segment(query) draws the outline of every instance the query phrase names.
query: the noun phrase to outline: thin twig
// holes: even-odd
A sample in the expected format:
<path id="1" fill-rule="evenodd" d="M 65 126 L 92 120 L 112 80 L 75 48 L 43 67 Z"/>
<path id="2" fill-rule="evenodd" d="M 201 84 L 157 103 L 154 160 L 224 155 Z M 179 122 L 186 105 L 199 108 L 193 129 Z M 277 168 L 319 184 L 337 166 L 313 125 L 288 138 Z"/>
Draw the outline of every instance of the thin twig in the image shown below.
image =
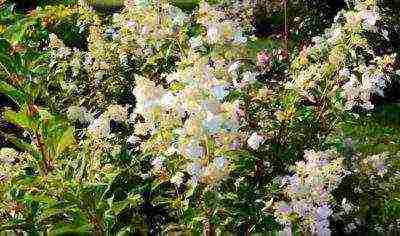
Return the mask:
<path id="1" fill-rule="evenodd" d="M 287 0 L 284 0 L 284 35 L 285 45 L 285 49 L 288 50 L 288 30 L 287 13 Z"/>

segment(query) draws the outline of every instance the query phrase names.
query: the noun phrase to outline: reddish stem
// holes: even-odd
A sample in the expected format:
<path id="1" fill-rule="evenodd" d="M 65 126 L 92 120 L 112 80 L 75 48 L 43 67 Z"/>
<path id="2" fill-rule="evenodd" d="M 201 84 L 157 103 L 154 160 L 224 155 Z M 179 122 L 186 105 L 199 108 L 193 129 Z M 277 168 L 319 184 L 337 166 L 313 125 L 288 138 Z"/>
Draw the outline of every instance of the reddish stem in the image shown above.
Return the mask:
<path id="1" fill-rule="evenodd" d="M 46 175 L 50 172 L 51 168 L 51 164 L 46 151 L 46 148 L 44 140 L 42 136 L 36 128 L 35 134 L 37 143 L 37 146 L 40 151 L 42 155 L 43 161 L 43 170 L 45 175 Z M 28 112 L 31 117 L 35 116 L 36 115 L 38 111 L 35 105 L 31 102 L 29 102 L 28 105 Z"/>

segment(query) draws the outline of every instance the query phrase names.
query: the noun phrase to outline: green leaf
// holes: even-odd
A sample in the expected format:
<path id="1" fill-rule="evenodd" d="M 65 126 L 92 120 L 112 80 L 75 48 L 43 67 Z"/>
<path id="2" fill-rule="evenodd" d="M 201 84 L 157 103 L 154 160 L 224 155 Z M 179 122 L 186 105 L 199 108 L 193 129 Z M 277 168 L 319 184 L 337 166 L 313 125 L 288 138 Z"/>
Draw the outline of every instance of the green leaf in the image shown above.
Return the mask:
<path id="1" fill-rule="evenodd" d="M 62 235 L 91 235 L 93 234 L 92 230 L 93 231 L 92 227 L 90 224 L 86 224 L 79 227 L 77 227 L 74 225 L 65 225 L 53 231 L 52 232 L 53 235 L 61 236 Z"/>
<path id="2" fill-rule="evenodd" d="M 32 127 L 33 121 L 28 115 L 26 111 L 24 110 L 17 112 L 11 110 L 7 110 L 9 111 L 4 112 L 4 116 L 7 121 L 28 130 L 31 130 L 35 127 Z"/>
<path id="3" fill-rule="evenodd" d="M 4 53 L 0 53 L 0 62 L 2 66 L 2 69 L 6 71 L 3 71 L 7 73 L 7 74 L 11 72 L 15 72 L 15 66 L 13 62 L 12 58 Z"/>
<path id="4" fill-rule="evenodd" d="M 164 60 L 167 62 L 171 55 L 171 51 L 172 51 L 173 44 L 170 44 L 165 54 L 165 56 Z"/>
<path id="5" fill-rule="evenodd" d="M 118 7 L 124 4 L 122 0 L 87 0 L 87 2 L 91 5 L 106 7 Z"/>
<path id="6" fill-rule="evenodd" d="M 59 140 L 56 151 L 56 156 L 60 155 L 67 147 L 74 143 L 74 130 L 72 127 L 68 127 L 64 132 Z"/>
<path id="7" fill-rule="evenodd" d="M 141 204 L 143 200 L 142 199 L 141 195 L 139 194 L 133 194 L 129 196 L 127 200 L 128 200 L 129 204 L 131 204 L 131 206 L 136 207 Z"/>
<path id="8" fill-rule="evenodd" d="M 4 137 L 10 142 L 22 150 L 29 152 L 36 160 L 40 159 L 40 154 L 34 145 L 32 145 L 20 139 L 19 139 L 13 135 L 4 133 L 0 131 L 0 134 Z"/>
<path id="9" fill-rule="evenodd" d="M 20 106 L 21 106 L 27 102 L 27 98 L 26 94 L 25 94 L 7 83 L 4 81 L 0 81 L 0 93 L 2 93 L 6 95 L 11 98 L 14 102 Z"/>
<path id="10" fill-rule="evenodd" d="M 129 201 L 124 200 L 126 201 L 113 202 L 111 206 L 111 208 L 112 212 L 116 215 L 120 214 L 125 208 L 129 206 Z"/>
<path id="11" fill-rule="evenodd" d="M 9 49 L 10 45 L 10 43 L 4 38 L 0 38 L 0 52 L 4 52 L 3 53 L 7 51 Z"/>

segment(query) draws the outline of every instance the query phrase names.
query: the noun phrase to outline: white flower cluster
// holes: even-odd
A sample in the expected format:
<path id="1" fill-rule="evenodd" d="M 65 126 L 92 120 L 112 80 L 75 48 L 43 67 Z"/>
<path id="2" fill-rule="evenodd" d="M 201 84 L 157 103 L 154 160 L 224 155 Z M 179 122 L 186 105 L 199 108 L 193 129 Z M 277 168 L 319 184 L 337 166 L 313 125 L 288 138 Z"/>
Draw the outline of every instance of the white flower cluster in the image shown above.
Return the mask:
<path id="1" fill-rule="evenodd" d="M 293 67 L 293 81 L 289 82 L 288 87 L 293 88 L 309 100 L 314 102 L 318 100 L 317 94 L 321 94 L 330 99 L 336 99 L 337 92 L 340 92 L 345 99 L 344 109 L 348 110 L 356 106 L 360 106 L 368 110 L 372 109 L 373 105 L 371 101 L 371 96 L 375 94 L 383 96 L 384 89 L 390 81 L 387 70 L 394 62 L 395 55 L 387 55 L 380 57 L 376 56 L 368 42 L 365 32 L 375 31 L 375 25 L 379 17 L 378 8 L 375 1 L 356 1 L 356 5 L 355 10 L 343 11 L 338 14 L 337 19 L 344 19 L 344 23 L 338 20 L 328 29 L 324 35 L 313 38 L 313 45 L 303 48 Z"/>
<path id="2" fill-rule="evenodd" d="M 96 139 L 107 138 L 110 134 L 110 122 L 111 120 L 118 121 L 125 121 L 128 117 L 128 106 L 114 105 L 110 105 L 104 113 L 102 114 L 97 118 L 92 121 L 88 127 L 88 132 L 91 136 L 92 137 Z"/>
<path id="3" fill-rule="evenodd" d="M 349 11 L 344 13 L 344 15 L 346 19 L 346 23 L 351 27 L 363 27 L 369 30 L 375 29 L 375 26 L 377 22 L 380 18 L 379 11 L 376 0 L 368 0 L 370 1 L 362 0 L 356 0 L 354 1 L 355 7 L 355 11 Z"/>
<path id="4" fill-rule="evenodd" d="M 179 37 L 184 36 L 180 32 L 184 22 L 188 20 L 186 14 L 181 10 L 165 1 L 155 2 L 156 1 L 151 1 L 146 4 L 137 2 L 132 4 L 131 2 L 125 2 L 125 7 L 121 14 L 114 14 L 114 24 L 119 30 L 118 40 L 120 41 L 121 46 L 119 49 L 120 57 L 132 56 L 139 59 L 150 59 L 150 57 L 156 54 L 166 44 L 171 42 L 180 41 Z"/>
<path id="5" fill-rule="evenodd" d="M 70 106 L 67 110 L 66 114 L 69 120 L 74 121 L 78 121 L 81 123 L 89 123 L 93 121 L 94 119 L 93 114 L 84 107 L 82 106 Z"/>
<path id="6" fill-rule="evenodd" d="M 373 66 L 368 66 L 362 65 L 354 70 L 356 73 L 361 74 L 361 82 L 354 73 L 350 72 L 347 68 L 342 69 L 339 73 L 339 75 L 349 80 L 342 86 L 344 95 L 346 99 L 345 109 L 351 109 L 353 106 L 358 105 L 368 110 L 372 109 L 374 107 L 371 101 L 371 94 L 377 94 L 384 97 L 384 90 L 386 86 L 390 81 L 388 75 L 383 72 L 383 66 L 394 61 L 394 56 L 387 56 L 384 58 L 378 56 L 375 60 L 376 64 Z M 376 65 L 380 65 L 378 68 Z"/>
<path id="7" fill-rule="evenodd" d="M 9 180 L 23 173 L 24 171 L 24 167 L 28 162 L 32 161 L 32 156 L 29 154 L 24 152 L 24 153 L 19 152 L 11 148 L 1 148 L 0 151 L 0 184 L 4 183 Z"/>
<path id="8" fill-rule="evenodd" d="M 211 6 L 205 1 L 200 4 L 199 8 L 197 22 L 203 26 L 207 29 L 206 37 L 204 41 L 210 44 L 224 43 L 231 42 L 234 44 L 243 44 L 247 42 L 247 37 L 244 36 L 241 28 L 241 22 L 237 19 L 233 19 L 227 12 L 223 11 Z"/>
<path id="9" fill-rule="evenodd" d="M 284 190 L 290 200 L 287 202 L 279 202 L 276 207 L 276 214 L 281 222 L 288 227 L 292 227 L 292 221 L 299 221 L 303 231 L 314 234 L 321 235 L 330 235 L 329 224 L 329 217 L 333 212 L 330 205 L 331 197 L 331 193 L 340 183 L 345 174 L 345 170 L 342 165 L 343 159 L 339 157 L 332 151 L 319 152 L 313 151 L 305 151 L 305 161 L 301 161 L 297 162 L 294 168 L 294 174 L 285 177 L 281 180 L 285 186 Z"/>
<path id="10" fill-rule="evenodd" d="M 71 55 L 72 52 L 70 48 L 65 46 L 63 42 L 53 33 L 50 33 L 49 36 L 49 47 L 53 49 L 56 49 L 56 53 L 53 55 L 55 55 L 57 59 L 64 59 L 70 55 Z"/>
<path id="11" fill-rule="evenodd" d="M 379 154 L 378 154 L 366 157 L 363 161 L 362 161 L 365 166 L 367 170 L 367 174 L 371 174 L 376 173 L 378 176 L 383 177 L 388 171 L 389 164 L 388 157 L 389 157 L 387 153 L 381 153 Z"/>
<path id="12" fill-rule="evenodd" d="M 144 149 L 150 151 L 156 155 L 168 155 L 167 161 L 172 161 L 175 155 L 183 157 L 186 163 L 185 171 L 191 175 L 193 183 L 202 182 L 215 183 L 226 174 L 229 162 L 224 153 L 237 148 L 240 144 L 241 136 L 239 132 L 241 112 L 238 101 L 225 101 L 229 91 L 229 84 L 223 80 L 217 79 L 214 74 L 214 69 L 199 59 L 194 65 L 171 74 L 167 78 L 170 84 L 170 89 L 166 89 L 143 77 L 137 77 L 134 91 L 137 101 L 135 112 L 145 119 L 145 123 L 136 123 L 135 128 L 135 135 L 152 134 L 152 138 L 144 144 Z M 159 169 L 162 165 L 162 161 L 154 161 L 155 167 Z"/>
<path id="13" fill-rule="evenodd" d="M 205 50 L 204 46 L 208 46 L 211 50 L 210 56 L 212 60 L 218 61 L 222 59 L 226 60 L 226 63 L 232 63 L 237 58 L 247 54 L 246 44 L 249 38 L 245 35 L 244 28 L 244 24 L 239 17 L 235 17 L 227 12 L 210 5 L 206 2 L 202 2 L 197 13 L 197 23 L 201 25 L 206 31 L 189 39 L 189 46 L 195 51 L 201 49 Z"/>
<path id="14" fill-rule="evenodd" d="M 251 149 L 256 150 L 259 148 L 259 147 L 264 141 L 265 140 L 263 136 L 260 135 L 255 132 L 248 138 L 247 143 L 247 144 Z"/>

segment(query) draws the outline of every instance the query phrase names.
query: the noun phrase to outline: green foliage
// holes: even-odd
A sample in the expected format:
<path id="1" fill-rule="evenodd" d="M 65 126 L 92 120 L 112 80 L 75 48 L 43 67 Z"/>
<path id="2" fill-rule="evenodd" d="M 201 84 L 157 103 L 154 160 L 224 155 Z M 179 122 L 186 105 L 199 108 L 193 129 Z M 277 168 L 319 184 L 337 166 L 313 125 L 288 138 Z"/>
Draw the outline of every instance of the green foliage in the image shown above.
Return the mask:
<path id="1" fill-rule="evenodd" d="M 351 138 L 354 146 L 354 149 L 362 153 L 369 154 L 376 154 L 384 152 L 389 152 L 394 154 L 400 151 L 399 143 L 400 139 L 399 112 L 397 104 L 386 104 L 377 107 L 375 112 L 371 114 L 362 114 L 355 116 L 351 116 L 342 123 L 341 138 L 341 143 L 346 138 Z"/>
<path id="2" fill-rule="evenodd" d="M 92 5 L 102 6 L 107 7 L 112 7 L 121 6 L 123 5 L 123 1 L 121 0 L 88 0 L 87 2 Z"/>
<path id="3" fill-rule="evenodd" d="M 396 33 L 391 30 L 385 37 L 383 24 L 393 23 L 393 29 L 399 28 L 395 5 L 388 4 L 376 24 L 362 23 L 369 15 L 361 9 L 360 21 L 344 15 L 338 18 L 343 24 L 335 24 L 310 47 L 298 48 L 299 43 L 323 32 L 333 20 L 337 10 L 326 2 L 290 1 L 288 9 L 288 26 L 293 34 L 288 41 L 280 37 L 285 20 L 284 7 L 275 0 L 261 6 L 238 6 L 228 1 L 210 1 L 208 7 L 201 1 L 142 1 L 137 5 L 124 7 L 122 0 L 65 0 L 41 1 L 33 3 L 37 10 L 28 12 L 23 3 L 0 2 L 0 94 L 9 100 L 0 102 L 0 230 L 24 231 L 33 236 L 46 231 L 56 235 L 150 235 L 178 231 L 199 235 L 207 231 L 236 232 L 243 234 L 288 230 L 280 214 L 280 203 L 291 200 L 286 185 L 297 176 L 311 176 L 316 173 L 302 173 L 292 165 L 302 166 L 307 149 L 328 155 L 324 150 L 335 149 L 334 161 L 345 160 L 334 166 L 347 173 L 335 189 L 328 193 L 330 231 L 340 234 L 356 222 L 356 231 L 387 230 L 398 223 L 400 216 L 400 189 L 398 171 L 400 167 L 400 108 L 396 94 L 377 99 L 364 83 L 364 96 L 354 96 L 352 106 L 343 109 L 351 94 L 345 94 L 342 86 L 350 81 L 339 69 L 360 70 L 353 73 L 360 77 L 380 72 L 388 74 L 387 80 L 398 77 L 396 56 L 377 57 L 383 53 L 397 52 Z M 219 132 L 206 131 L 198 145 L 204 153 L 201 161 L 184 153 L 193 151 L 186 141 L 207 129 Z M 301 215 L 294 211 L 287 216 L 294 233 L 308 233 Z M 271 29 L 252 36 L 252 25 L 270 21 Z M 358 103 L 379 100 L 373 110 L 361 109 Z M 293 89 L 293 83 L 297 82 L 307 88 L 307 82 L 314 82 L 312 91 Z M 335 28 L 342 30 L 337 43 L 331 43 Z M 208 110 L 203 114 L 189 114 L 189 107 Z M 352 204 L 351 210 L 345 212 L 343 202 Z M 207 89 L 201 88 L 214 81 L 217 86 Z M 149 99 L 137 97 L 138 91 Z M 308 168 L 317 173 L 321 167 Z M 348 18 L 356 21 L 355 26 L 349 23 Z M 229 121 L 239 121 L 235 128 Z M 320 209 L 315 201 L 311 208 Z M 195 160 L 199 166 L 191 166 Z M 311 191 L 306 197 L 314 196 Z"/>

